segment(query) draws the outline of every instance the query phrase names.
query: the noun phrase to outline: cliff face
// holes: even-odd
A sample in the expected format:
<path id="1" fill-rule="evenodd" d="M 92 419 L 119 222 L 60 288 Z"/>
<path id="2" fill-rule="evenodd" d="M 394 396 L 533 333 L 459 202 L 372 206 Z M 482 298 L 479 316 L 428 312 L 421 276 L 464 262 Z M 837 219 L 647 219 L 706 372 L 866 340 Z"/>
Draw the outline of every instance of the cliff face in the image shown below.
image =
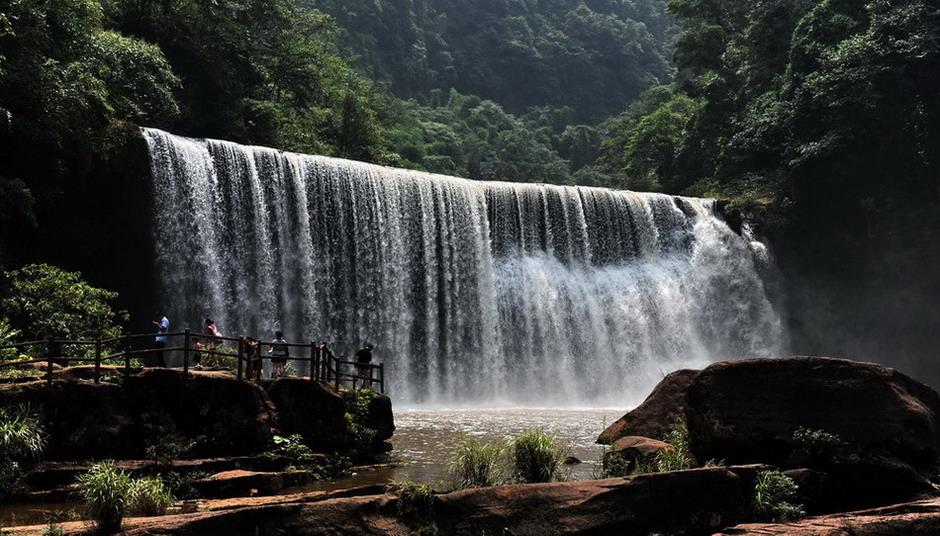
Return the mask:
<path id="1" fill-rule="evenodd" d="M 785 229 L 766 226 L 783 278 L 792 354 L 843 356 L 866 361 L 873 361 L 902 369 L 933 387 L 940 387 L 940 368 L 935 367 L 936 335 L 940 330 L 940 309 L 936 306 L 940 291 L 940 272 L 935 268 L 940 262 L 940 212 L 930 199 L 912 200 L 907 204 L 877 207 L 878 200 L 870 200 L 876 207 L 868 210 L 860 203 L 837 204 L 825 201 L 834 198 L 821 195 L 818 200 L 786 215 L 789 224 Z"/>
<path id="2" fill-rule="evenodd" d="M 184 373 L 166 369 L 145 369 L 142 373 L 129 375 L 118 383 L 95 383 L 84 380 L 57 380 L 49 384 L 44 381 L 0 386 L 0 406 L 11 407 L 25 405 L 39 413 L 50 436 L 46 459 L 61 460 L 140 458 L 148 445 L 172 436 L 196 442 L 190 455 L 210 457 L 256 454 L 269 448 L 275 434 L 284 435 L 300 434 L 311 447 L 323 452 L 341 451 L 349 447 L 353 440 L 346 421 L 347 404 L 341 395 L 326 385 L 299 378 L 285 378 L 259 385 L 239 380 L 225 373 L 213 372 Z M 390 402 L 379 405 L 366 426 L 375 426 L 378 443 L 390 438 L 394 429 Z M 375 395 L 376 399 L 388 401 L 384 396 Z"/>

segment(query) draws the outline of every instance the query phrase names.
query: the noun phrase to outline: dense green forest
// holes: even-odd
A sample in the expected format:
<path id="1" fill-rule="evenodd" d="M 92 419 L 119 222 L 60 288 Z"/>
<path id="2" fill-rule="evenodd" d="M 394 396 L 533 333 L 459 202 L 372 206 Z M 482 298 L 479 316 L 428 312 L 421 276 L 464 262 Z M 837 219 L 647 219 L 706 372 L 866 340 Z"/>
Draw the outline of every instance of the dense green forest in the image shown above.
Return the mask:
<path id="1" fill-rule="evenodd" d="M 617 165 L 595 166 L 609 115 L 621 111 L 651 85 L 669 82 L 672 21 L 662 0 L 444 1 L 349 2 L 278 0 L 170 0 L 163 2 L 124 0 L 1 0 L 0 5 L 0 174 L 2 242 L 7 252 L 20 250 L 28 229 L 49 232 L 42 223 L 60 210 L 69 190 L 100 181 L 114 169 L 108 163 L 127 146 L 135 125 L 156 126 L 192 136 L 212 137 L 483 179 L 627 186 Z"/>
<path id="2" fill-rule="evenodd" d="M 80 196 L 112 186 L 139 124 L 193 136 L 212 137 L 483 179 L 581 184 L 713 196 L 725 200 L 729 214 L 747 215 L 774 241 L 792 285 L 791 308 L 818 311 L 823 320 L 849 310 L 859 333 L 875 326 L 891 339 L 918 315 L 924 330 L 905 331 L 910 349 L 930 345 L 930 326 L 940 324 L 927 298 L 940 294 L 940 280 L 922 269 L 940 261 L 936 246 L 940 224 L 940 12 L 935 0 L 772 0 L 753 2 L 722 0 L 162 0 L 0 0 L 0 264 L 11 266 L 40 256 L 31 244 L 52 244 L 75 213 L 64 208 L 88 200 L 86 236 L 109 223 L 88 216 L 113 209 L 114 199 L 85 199 Z M 825 322 L 804 310 L 800 321 L 825 330 Z M 822 298 L 800 290 L 821 286 L 836 293 Z"/>

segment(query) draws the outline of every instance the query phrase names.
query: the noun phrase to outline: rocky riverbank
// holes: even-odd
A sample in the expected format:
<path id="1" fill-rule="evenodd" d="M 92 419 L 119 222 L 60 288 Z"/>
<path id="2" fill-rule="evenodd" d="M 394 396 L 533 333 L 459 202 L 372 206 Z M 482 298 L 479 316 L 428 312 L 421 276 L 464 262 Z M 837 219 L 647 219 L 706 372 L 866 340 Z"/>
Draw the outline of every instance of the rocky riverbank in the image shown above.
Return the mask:
<path id="1" fill-rule="evenodd" d="M 289 482 L 306 477 L 276 463 L 273 457 L 242 456 L 234 466 L 207 459 L 196 464 L 212 466 L 218 472 L 195 483 L 205 498 L 186 502 L 163 517 L 127 518 L 124 527 L 127 534 L 323 535 L 334 534 L 548 535 L 561 534 L 686 534 L 917 535 L 937 534 L 940 529 L 940 502 L 936 486 L 940 464 L 940 395 L 898 371 L 870 364 L 820 357 L 719 362 L 701 371 L 680 371 L 666 376 L 645 402 L 600 433 L 599 442 L 608 444 L 605 461 L 623 471 L 623 476 L 594 480 L 486 487 L 439 493 L 419 486 L 375 486 L 328 492 L 291 492 Z M 338 419 L 330 412 L 349 411 L 350 402 L 323 386 L 305 385 L 311 382 L 283 381 L 248 388 L 260 404 L 236 404 L 250 433 L 281 433 L 281 427 L 328 445 Z M 393 428 L 388 400 L 377 397 L 365 405 L 377 437 L 390 435 Z M 60 432 L 71 426 L 93 426 L 48 401 L 40 407 L 58 420 Z M 55 385 L 49 394 L 68 389 L 83 393 L 120 392 L 134 381 L 116 387 Z M 154 382 L 217 382 L 216 377 L 176 378 L 164 371 L 147 372 Z M 37 384 L 3 388 L 31 401 L 42 402 Z M 119 430 L 138 430 L 145 418 L 125 408 Z M 95 528 L 88 522 L 63 523 L 66 534 L 91 534 Z M 176 432 L 193 425 L 165 410 L 160 422 L 172 422 Z M 14 527 L 12 534 L 40 534 L 44 526 Z M 238 431 L 219 430 L 215 435 L 225 447 Z M 126 392 L 121 399 L 98 394 L 105 402 L 138 400 Z M 321 410 L 325 408 L 312 425 L 303 417 Z M 61 450 L 70 436 L 56 435 Z M 219 393 L 246 387 L 217 386 Z M 154 408 L 137 401 L 129 408 Z M 57 468 L 64 475 L 69 463 Z"/>

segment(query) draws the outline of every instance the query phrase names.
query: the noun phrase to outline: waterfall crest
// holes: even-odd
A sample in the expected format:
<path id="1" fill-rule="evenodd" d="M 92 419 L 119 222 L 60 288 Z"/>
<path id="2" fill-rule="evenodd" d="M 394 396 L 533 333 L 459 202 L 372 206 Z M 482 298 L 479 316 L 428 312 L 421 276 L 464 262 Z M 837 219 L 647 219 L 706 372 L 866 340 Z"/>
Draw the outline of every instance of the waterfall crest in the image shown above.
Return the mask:
<path id="1" fill-rule="evenodd" d="M 267 339 L 278 328 L 291 340 L 324 340 L 344 354 L 366 341 L 376 343 L 376 355 L 387 363 L 389 388 L 396 399 L 416 404 L 623 404 L 639 401 L 665 372 L 684 367 L 699 367 L 717 359 L 775 355 L 785 346 L 785 332 L 760 275 L 768 257 L 761 248 L 731 231 L 709 200 L 593 188 L 475 181 L 218 141 L 189 139 L 145 128 L 153 180 L 156 263 L 165 306 L 178 326 L 212 317 L 226 333 L 256 334 Z"/>

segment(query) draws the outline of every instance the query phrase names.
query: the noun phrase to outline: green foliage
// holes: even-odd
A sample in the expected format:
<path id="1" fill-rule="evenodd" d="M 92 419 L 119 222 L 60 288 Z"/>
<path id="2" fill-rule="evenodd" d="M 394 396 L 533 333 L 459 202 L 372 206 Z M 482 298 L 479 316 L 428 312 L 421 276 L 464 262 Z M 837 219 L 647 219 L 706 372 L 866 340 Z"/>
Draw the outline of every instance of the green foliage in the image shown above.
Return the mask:
<path id="1" fill-rule="evenodd" d="M 352 464 L 348 458 L 340 456 L 317 455 L 306 445 L 301 435 L 297 434 L 288 437 L 274 436 L 275 447 L 271 453 L 289 459 L 288 471 L 306 471 L 316 480 L 321 480 L 338 476 L 348 474 Z"/>
<path id="2" fill-rule="evenodd" d="M 395 93 L 409 97 L 423 96 L 435 89 L 452 89 L 494 100 L 517 114 L 537 106 L 576 107 L 576 122 L 595 121 L 631 101 L 652 82 L 668 76 L 669 19 L 662 0 L 647 2 L 583 2 L 579 0 L 558 0 L 550 2 L 512 2 L 495 4 L 478 0 L 438 0 L 418 3 L 397 1 L 377 2 L 366 0 L 315 0 L 314 6 L 334 16 L 345 30 L 342 39 L 360 59 L 359 64 L 377 77 L 390 80 Z"/>
<path id="3" fill-rule="evenodd" d="M 141 516 L 158 516 L 165 515 L 168 510 L 175 502 L 175 498 L 162 479 L 153 477 L 145 477 L 132 480 L 129 493 L 128 511 Z"/>
<path id="4" fill-rule="evenodd" d="M 14 327 L 28 339 L 33 340 L 54 336 L 69 339 L 88 339 L 100 336 L 106 338 L 119 336 L 121 332 L 118 322 L 125 319 L 125 314 L 116 312 L 111 305 L 118 297 L 116 293 L 94 287 L 84 281 L 78 272 L 70 272 L 45 264 L 35 264 L 2 274 L 9 288 L 0 306 Z M 76 351 L 91 351 L 86 348 L 76 348 Z"/>
<path id="5" fill-rule="evenodd" d="M 205 344 L 206 350 L 217 353 L 200 352 L 200 366 L 204 368 L 234 371 L 238 369 L 238 359 L 237 350 L 234 349 L 221 342 L 209 342 Z"/>
<path id="6" fill-rule="evenodd" d="M 821 461 L 831 461 L 836 458 L 850 453 L 852 450 L 838 435 L 827 432 L 823 430 L 800 427 L 794 431 L 792 438 L 794 444 L 806 455 Z"/>
<path id="7" fill-rule="evenodd" d="M 0 317 L 0 346 L 12 344 L 18 341 L 20 337 L 20 334 L 18 330 L 14 329 L 8 319 Z M 14 347 L 9 349 L 0 349 L 0 361 L 4 361 L 16 359 L 19 357 L 17 350 Z"/>
<path id="8" fill-rule="evenodd" d="M 802 505 L 793 502 L 797 496 L 798 487 L 792 479 L 777 470 L 765 470 L 758 473 L 753 498 L 755 515 L 762 520 L 777 522 L 784 522 L 801 517 L 805 514 Z"/>
<path id="9" fill-rule="evenodd" d="M 474 440 L 466 440 L 459 445 L 453 454 L 450 466 L 451 471 L 460 488 L 466 488 L 487 487 L 497 485 L 502 481 L 502 456 L 504 451 L 502 445 L 492 444 L 484 444 Z"/>
<path id="10" fill-rule="evenodd" d="M 367 459 L 371 457 L 376 449 L 376 430 L 371 427 L 370 416 L 370 408 L 374 400 L 383 396 L 369 388 L 343 391 L 343 395 L 346 402 L 346 416 L 348 434 L 350 442 L 351 454 L 355 459 Z"/>
<path id="11" fill-rule="evenodd" d="M 38 459 L 42 454 L 46 446 L 46 433 L 38 418 L 25 406 L 0 408 L 0 501 L 24 489 L 23 475 L 20 464 L 25 461 Z"/>
<path id="12" fill-rule="evenodd" d="M 60 524 L 50 521 L 47 525 L 42 531 L 40 536 L 65 536 L 65 532 L 63 528 Z"/>
<path id="13" fill-rule="evenodd" d="M 145 447 L 145 453 L 146 457 L 160 467 L 167 467 L 171 465 L 174 460 L 180 459 L 191 451 L 196 446 L 197 442 L 178 435 L 161 433 L 152 437 Z"/>
<path id="14" fill-rule="evenodd" d="M 396 507 L 398 518 L 417 534 L 424 536 L 433 536 L 438 534 L 438 528 L 434 519 L 435 505 L 437 501 L 435 491 L 429 486 L 410 481 L 391 482 L 387 490 L 397 496 Z"/>
<path id="15" fill-rule="evenodd" d="M 674 471 L 687 469 L 695 467 L 695 460 L 689 449 L 689 438 L 687 425 L 684 419 L 678 418 L 674 424 L 672 429 L 663 437 L 663 441 L 674 447 L 671 449 L 663 449 L 657 455 L 655 461 L 655 465 L 658 472 Z"/>
<path id="16" fill-rule="evenodd" d="M 559 476 L 559 470 L 565 454 L 557 439 L 537 429 L 532 429 L 521 433 L 511 440 L 508 447 L 511 459 L 512 474 L 519 482 L 526 483 L 551 482 Z"/>
<path id="17" fill-rule="evenodd" d="M 273 439 L 275 447 L 273 453 L 277 455 L 283 456 L 290 460 L 290 467 L 294 470 L 303 468 L 315 463 L 317 457 L 309 447 L 305 443 L 301 435 L 297 434 L 288 437 L 276 436 Z"/>
<path id="18" fill-rule="evenodd" d="M 134 485 L 130 476 L 116 467 L 113 462 L 103 462 L 94 465 L 85 473 L 79 476 L 78 481 L 81 495 L 84 501 L 87 515 L 95 521 L 101 533 L 110 534 L 119 531 L 126 511 L 132 499 L 132 493 Z"/>
<path id="19" fill-rule="evenodd" d="M 396 119 L 397 127 L 389 132 L 390 144 L 398 158 L 391 163 L 400 166 L 477 179 L 529 182 L 566 183 L 569 179 L 570 170 L 569 163 L 561 158 L 554 144 L 565 145 L 567 152 L 577 151 L 582 159 L 587 158 L 583 153 L 596 152 L 596 136 L 589 127 L 583 127 L 587 132 L 569 132 L 566 140 L 559 140 L 564 133 L 558 133 L 552 127 L 543 124 L 546 119 L 537 113 L 524 117 L 518 117 L 508 113 L 497 103 L 451 90 L 446 96 L 438 94 L 429 105 L 410 100 L 401 108 Z"/>

